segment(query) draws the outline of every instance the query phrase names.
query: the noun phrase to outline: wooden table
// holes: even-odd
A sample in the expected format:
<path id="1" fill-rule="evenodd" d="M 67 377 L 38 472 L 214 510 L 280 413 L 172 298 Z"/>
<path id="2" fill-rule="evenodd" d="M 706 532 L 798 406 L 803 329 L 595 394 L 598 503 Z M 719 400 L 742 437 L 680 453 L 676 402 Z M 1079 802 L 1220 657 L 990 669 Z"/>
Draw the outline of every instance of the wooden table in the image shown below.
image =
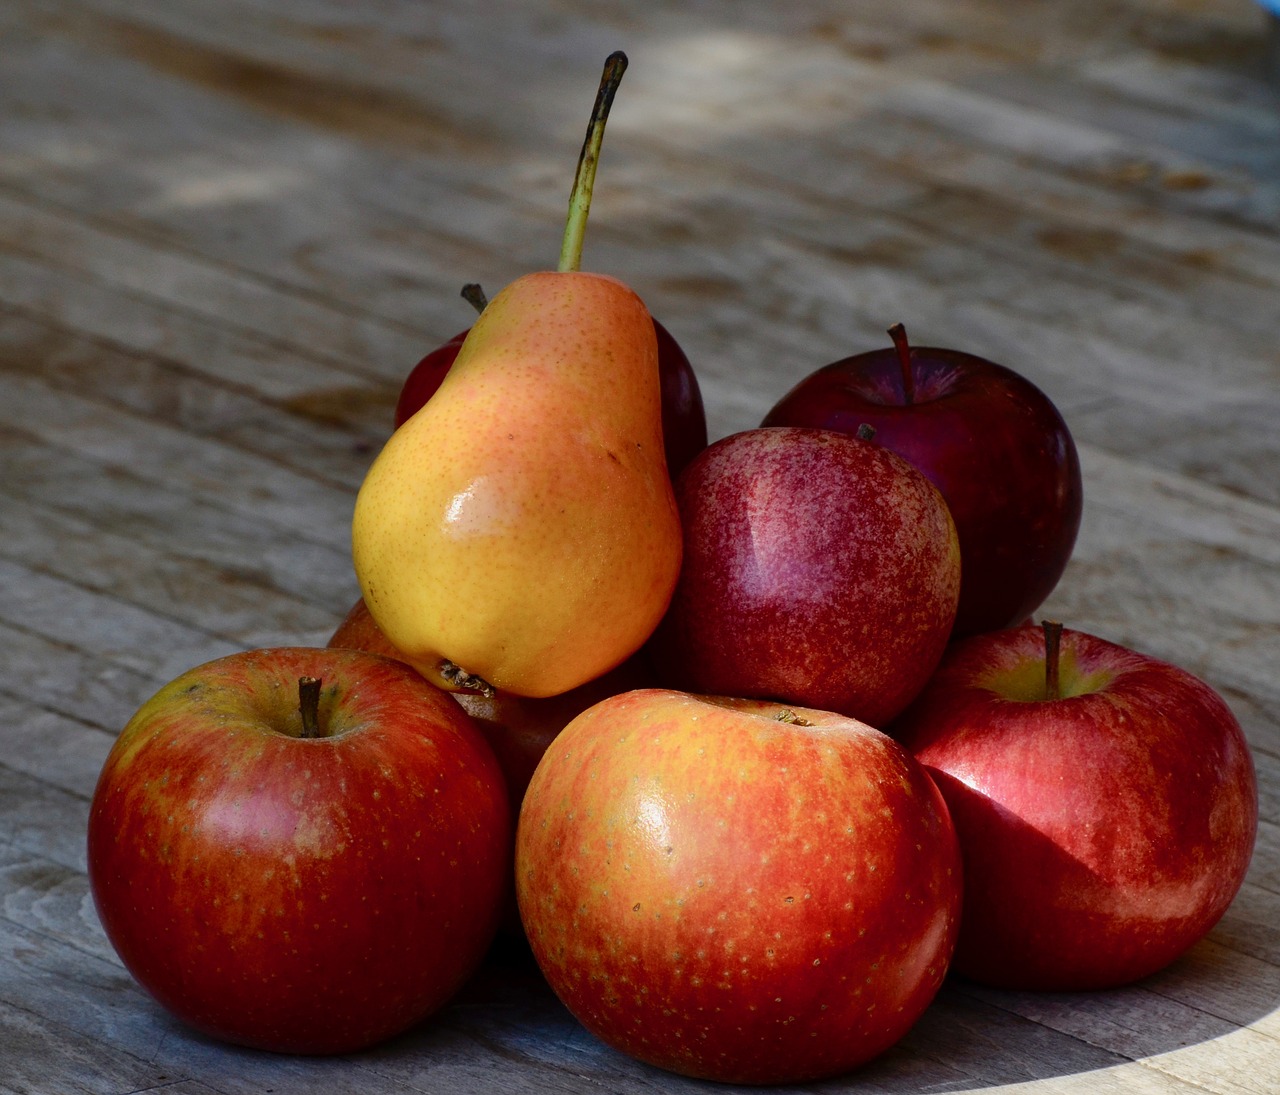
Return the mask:
<path id="1" fill-rule="evenodd" d="M 471 321 L 458 288 L 473 279 L 492 289 L 556 259 L 569 182 L 603 57 L 621 47 L 632 60 L 608 130 L 585 265 L 623 276 L 685 345 L 703 382 L 713 438 L 753 425 L 780 394 L 819 364 L 886 342 L 885 327 L 902 319 L 916 341 L 967 348 L 1025 372 L 1060 406 L 1081 447 L 1088 498 L 1077 552 L 1046 613 L 1183 665 L 1222 690 L 1247 730 L 1260 776 L 1262 823 L 1251 875 L 1210 937 L 1162 974 L 1124 990 L 1086 996 L 1004 993 L 951 983 L 904 1042 L 869 1067 L 820 1090 L 1271 1094 L 1280 1091 L 1280 218 L 1280 89 L 1266 73 L 1266 19 L 1250 0 L 1077 0 L 1019 5 L 994 0 L 645 3 L 279 0 L 7 0 L 0 8 L 0 757 L 0 1090 L 7 1092 L 563 1092 L 716 1091 L 630 1062 L 585 1035 L 520 958 L 498 953 L 446 1013 L 392 1043 L 350 1058 L 314 1061 L 243 1052 L 196 1037 L 163 1014 L 121 969 L 88 897 L 83 844 L 88 802 L 104 755 L 131 712 L 164 681 L 206 658 L 257 645 L 323 642 L 356 595 L 347 539 L 354 490 L 387 431 L 399 382 L 422 353 Z"/>

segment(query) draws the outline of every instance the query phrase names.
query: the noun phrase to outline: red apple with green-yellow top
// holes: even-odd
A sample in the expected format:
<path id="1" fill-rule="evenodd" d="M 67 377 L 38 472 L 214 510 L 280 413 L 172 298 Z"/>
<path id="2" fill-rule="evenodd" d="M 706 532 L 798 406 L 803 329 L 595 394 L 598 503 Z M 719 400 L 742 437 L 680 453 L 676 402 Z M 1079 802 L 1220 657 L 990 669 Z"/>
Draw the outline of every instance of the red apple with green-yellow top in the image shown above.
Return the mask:
<path id="1" fill-rule="evenodd" d="M 648 689 L 621 694 L 587 709 L 551 743 L 531 782 L 519 817 L 515 886 L 533 955 L 554 991 L 584 1026 L 608 1045 L 648 1063 L 686 1075 L 735 1083 L 791 1083 L 844 1072 L 878 1055 L 902 1037 L 932 1000 L 946 973 L 960 914 L 961 865 L 958 844 L 942 798 L 922 768 L 898 742 L 856 720 L 800 707 Z"/>
<path id="2" fill-rule="evenodd" d="M 772 699 L 840 712 L 879 727 L 899 713 L 918 692 L 936 666 L 951 633 L 962 578 L 956 530 L 941 495 L 918 469 L 874 441 L 839 432 L 789 427 L 752 429 L 721 439 L 699 454 L 675 483 L 684 539 L 684 559 L 674 596 L 648 647 L 661 683 L 689 691 Z"/>
<path id="3" fill-rule="evenodd" d="M 959 834 L 965 861 L 964 917 L 953 969 L 966 977 L 1000 987 L 1042 990 L 1097 989 L 1132 982 L 1169 964 L 1208 932 L 1227 909 L 1246 875 L 1256 834 L 1258 810 L 1255 771 L 1241 728 L 1224 700 L 1205 683 L 1178 666 L 1049 622 L 971 637 L 954 644 L 930 684 L 891 730 L 927 766 L 945 797 Z"/>
<path id="4" fill-rule="evenodd" d="M 441 1008 L 477 968 L 496 932 L 511 865 L 511 816 L 503 779 L 492 751 L 458 704 L 407 666 L 384 657 L 348 650 L 282 648 L 239 653 L 193 668 L 157 692 L 131 719 L 107 757 L 93 797 L 88 825 L 88 873 L 95 905 L 108 938 L 135 979 L 177 1018 L 221 1040 L 279 1052 L 326 1055 L 359 1050 L 404 1030 Z"/>
<path id="5" fill-rule="evenodd" d="M 852 355 L 819 369 L 795 385 L 764 417 L 764 426 L 804 426 L 854 432 L 865 423 L 876 431 L 876 441 L 912 462 L 938 487 L 947 502 L 958 529 L 963 576 L 955 627 L 956 637 L 1023 623 L 1055 588 L 1072 554 L 1082 514 L 1082 479 L 1076 447 L 1063 418 L 1046 394 L 1016 371 L 973 354 L 936 347 L 910 347 L 901 323 L 890 329 L 895 346 Z"/>

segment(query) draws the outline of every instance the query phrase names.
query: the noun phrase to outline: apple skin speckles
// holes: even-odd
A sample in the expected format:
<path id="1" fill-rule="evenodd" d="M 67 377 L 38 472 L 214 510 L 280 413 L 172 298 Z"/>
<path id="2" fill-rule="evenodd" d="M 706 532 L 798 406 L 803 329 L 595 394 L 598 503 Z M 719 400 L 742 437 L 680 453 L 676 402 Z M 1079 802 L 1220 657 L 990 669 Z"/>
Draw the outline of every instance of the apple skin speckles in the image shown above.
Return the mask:
<path id="1" fill-rule="evenodd" d="M 666 683 L 692 691 L 766 698 L 840 712 L 879 727 L 897 715 L 921 689 L 941 657 L 952 628 L 959 598 L 960 556 L 954 524 L 938 490 L 909 463 L 873 442 L 831 431 L 792 427 L 753 429 L 722 439 L 703 452 L 678 479 L 676 487 L 685 540 L 685 562 L 671 605 L 649 647 Z"/>
<path id="2" fill-rule="evenodd" d="M 767 702 L 643 688 L 609 698 L 581 713 L 549 746 L 528 787 L 517 834 L 515 885 L 532 952 L 552 988 L 589 1031 L 619 1050 L 678 1073 L 729 1083 L 781 1084 L 840 1074 L 871 1059 L 902 1038 L 933 999 L 945 975 L 961 918 L 962 865 L 954 829 L 937 788 L 905 749 L 876 729 L 836 714 Z"/>

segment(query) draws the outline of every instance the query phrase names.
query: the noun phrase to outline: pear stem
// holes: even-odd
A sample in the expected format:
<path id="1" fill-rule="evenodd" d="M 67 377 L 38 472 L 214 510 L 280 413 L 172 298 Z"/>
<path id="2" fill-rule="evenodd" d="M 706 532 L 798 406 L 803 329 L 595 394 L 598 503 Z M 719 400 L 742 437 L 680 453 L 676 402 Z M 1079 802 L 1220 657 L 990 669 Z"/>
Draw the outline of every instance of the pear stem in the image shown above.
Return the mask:
<path id="1" fill-rule="evenodd" d="M 1063 626 L 1059 621 L 1045 620 L 1041 622 L 1045 643 L 1045 700 L 1055 701 L 1061 698 L 1060 681 L 1060 659 L 1061 637 Z"/>
<path id="2" fill-rule="evenodd" d="M 495 691 L 491 685 L 481 677 L 470 673 L 451 661 L 445 659 L 440 662 L 438 670 L 443 678 L 454 687 L 464 691 L 478 693 L 488 699 L 495 697 Z"/>
<path id="3" fill-rule="evenodd" d="M 911 364 L 911 352 L 904 325 L 899 322 L 892 325 L 888 331 L 897 350 L 903 386 L 904 400 L 905 405 L 913 404 L 915 396 L 914 374 Z"/>
<path id="4" fill-rule="evenodd" d="M 299 704 L 302 726 L 301 738 L 314 739 L 320 737 L 319 712 L 319 701 L 322 681 L 318 678 L 309 676 L 301 676 L 298 683 Z"/>
<path id="5" fill-rule="evenodd" d="M 595 103 L 575 174 L 558 267 L 558 272 L 574 272 L 580 269 L 585 232 L 605 125 L 615 95 L 628 62 L 625 53 L 617 50 L 606 59 Z"/>
<path id="6" fill-rule="evenodd" d="M 477 313 L 482 313 L 488 304 L 487 297 L 479 283 L 468 283 L 462 287 L 460 295 L 473 306 Z"/>

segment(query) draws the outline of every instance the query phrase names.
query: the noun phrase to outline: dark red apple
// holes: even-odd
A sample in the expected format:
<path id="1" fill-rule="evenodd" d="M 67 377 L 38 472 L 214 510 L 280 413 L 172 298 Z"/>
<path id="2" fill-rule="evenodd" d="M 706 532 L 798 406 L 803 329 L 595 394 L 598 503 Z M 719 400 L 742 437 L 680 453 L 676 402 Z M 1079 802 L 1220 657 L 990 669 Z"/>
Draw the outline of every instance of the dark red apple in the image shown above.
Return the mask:
<path id="1" fill-rule="evenodd" d="M 606 674 L 559 696 L 530 698 L 490 689 L 487 695 L 472 691 L 447 692 L 474 720 L 493 748 L 510 789 L 513 814 L 517 811 L 530 778 L 547 745 L 572 718 L 596 702 L 617 693 L 654 684 L 653 672 L 643 654 L 637 654 Z M 362 650 L 401 660 L 402 656 L 381 631 L 362 598 L 357 600 L 328 641 L 328 647 Z"/>
<path id="2" fill-rule="evenodd" d="M 454 701 L 399 661 L 348 650 L 285 648 L 238 653 L 194 668 L 164 687 L 131 718 L 105 762 L 90 806 L 87 867 L 93 898 L 106 934 L 132 975 L 162 1004 L 191 1026 L 226 1041 L 287 1053 L 333 1054 L 370 1046 L 424 1019 L 448 1001 L 480 963 L 494 936 L 510 875 L 512 841 L 509 805 L 498 763 L 481 735 Z"/>
<path id="3" fill-rule="evenodd" d="M 517 836 L 516 885 L 531 948 L 551 987 L 590 1032 L 621 1051 L 675 1072 L 732 1083 L 792 1083 L 847 1071 L 879 1054 L 903 1036 L 933 999 L 946 973 L 960 913 L 960 861 L 957 840 L 941 797 L 923 769 L 897 742 L 863 724 L 834 714 L 755 701 L 707 698 L 661 690 L 638 690 L 599 703 L 575 719 L 552 744 L 529 785 Z"/>
<path id="4" fill-rule="evenodd" d="M 960 557 L 953 522 L 937 489 L 910 463 L 874 442 L 834 431 L 780 427 L 749 430 L 721 439 L 695 458 L 675 484 L 684 537 L 684 560 L 674 596 L 648 647 L 663 684 L 689 691 L 773 699 L 842 713 L 879 727 L 899 713 L 921 688 L 937 664 L 953 627 L 960 582 Z"/>
<path id="5" fill-rule="evenodd" d="M 427 353 L 413 368 L 408 375 L 398 396 L 394 414 L 393 424 L 396 429 L 410 418 L 437 390 L 453 363 L 469 330 L 469 328 L 456 334 L 446 342 Z"/>
<path id="6" fill-rule="evenodd" d="M 676 340 L 660 322 L 653 320 L 657 338 L 664 446 L 669 471 L 673 479 L 707 443 L 707 428 L 703 401 L 698 381 L 687 356 Z M 399 395 L 395 411 L 394 424 L 397 428 L 422 406 L 438 388 L 455 359 L 468 331 L 462 331 L 423 357 L 409 374 Z M 480 308 L 484 307 L 482 295 L 472 301 Z M 466 286 L 463 291 L 477 290 L 478 286 Z"/>
<path id="7" fill-rule="evenodd" d="M 931 772 L 948 804 L 960 838 L 965 864 L 964 914 L 953 969 L 969 978 L 1000 987 L 1040 990 L 1098 989 L 1130 982 L 1166 966 L 1207 933 L 1223 914 L 1245 878 L 1259 817 L 1255 772 L 1241 728 L 1221 696 L 1183 669 L 1078 631 L 1061 631 L 1059 654 L 1035 625 L 961 639 L 949 651 L 933 680 L 891 730 Z"/>
<path id="8" fill-rule="evenodd" d="M 1007 627 L 1025 621 L 1056 587 L 1074 548 L 1082 511 L 1082 481 L 1076 446 L 1059 411 L 1039 388 L 1011 369 L 969 353 L 933 347 L 908 347 L 901 324 L 890 329 L 897 346 L 858 354 L 827 365 L 800 381 L 764 416 L 764 426 L 804 426 L 854 432 L 864 423 L 874 428 L 876 442 L 908 459 L 938 487 L 950 508 L 958 530 L 963 574 L 955 636 Z"/>

